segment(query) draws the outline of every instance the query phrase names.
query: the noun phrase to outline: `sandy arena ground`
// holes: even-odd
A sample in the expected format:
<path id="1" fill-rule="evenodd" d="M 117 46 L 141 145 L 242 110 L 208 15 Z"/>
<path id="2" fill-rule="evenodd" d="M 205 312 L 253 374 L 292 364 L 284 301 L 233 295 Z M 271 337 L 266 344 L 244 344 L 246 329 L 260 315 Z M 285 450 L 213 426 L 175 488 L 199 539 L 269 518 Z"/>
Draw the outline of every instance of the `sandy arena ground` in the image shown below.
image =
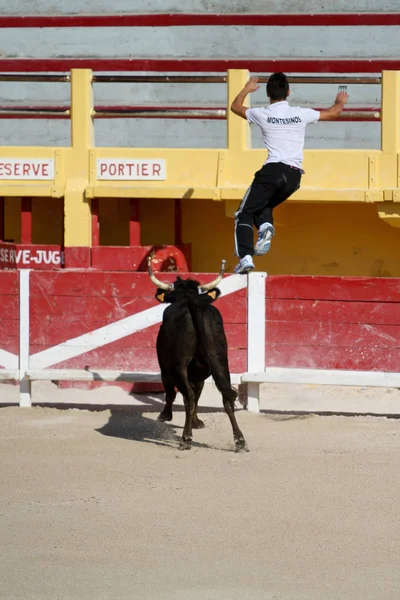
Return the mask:
<path id="1" fill-rule="evenodd" d="M 239 408 L 236 415 L 251 452 L 235 455 L 229 420 L 218 408 L 220 400 L 213 386 L 208 386 L 201 403 L 206 429 L 194 432 L 195 446 L 189 453 L 177 450 L 184 419 L 179 405 L 172 425 L 155 421 L 161 406 L 160 396 L 131 398 L 127 393 L 113 387 L 91 391 L 58 389 L 52 383 L 35 384 L 34 401 L 59 404 L 60 408 L 38 407 L 25 409 L 3 405 L 18 400 L 18 388 L 0 385 L 1 420 L 0 439 L 1 472 L 0 507 L 0 598 L 24 600 L 131 600 L 398 600 L 400 596 L 400 420 L 375 416 L 326 416 L 293 413 L 308 410 L 359 412 L 400 413 L 400 390 L 364 390 L 302 386 L 263 386 L 263 407 L 291 412 L 252 414 Z M 91 410 L 66 408 L 71 405 L 92 405 Z M 94 411 L 97 403 L 107 400 L 109 407 Z"/>

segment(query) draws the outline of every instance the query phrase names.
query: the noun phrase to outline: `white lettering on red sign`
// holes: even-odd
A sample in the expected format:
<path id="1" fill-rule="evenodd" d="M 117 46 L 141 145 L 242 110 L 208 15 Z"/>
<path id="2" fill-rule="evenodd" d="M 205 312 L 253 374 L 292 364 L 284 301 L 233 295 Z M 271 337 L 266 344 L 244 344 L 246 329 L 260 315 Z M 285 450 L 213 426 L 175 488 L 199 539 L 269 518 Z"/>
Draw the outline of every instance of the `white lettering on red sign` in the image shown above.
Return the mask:
<path id="1" fill-rule="evenodd" d="M 102 180 L 166 180 L 166 167 L 164 159 L 97 159 L 97 179 Z"/>
<path id="2" fill-rule="evenodd" d="M 27 249 L 21 250 L 17 250 L 5 248 L 0 248 L 0 263 L 14 263 L 17 265 L 41 265 L 41 264 L 57 266 L 62 264 L 62 253 L 57 250 L 34 250 L 32 251 Z"/>
<path id="3" fill-rule="evenodd" d="M 54 180 L 54 159 L 22 159 L 0 158 L 0 179 L 5 180 Z"/>

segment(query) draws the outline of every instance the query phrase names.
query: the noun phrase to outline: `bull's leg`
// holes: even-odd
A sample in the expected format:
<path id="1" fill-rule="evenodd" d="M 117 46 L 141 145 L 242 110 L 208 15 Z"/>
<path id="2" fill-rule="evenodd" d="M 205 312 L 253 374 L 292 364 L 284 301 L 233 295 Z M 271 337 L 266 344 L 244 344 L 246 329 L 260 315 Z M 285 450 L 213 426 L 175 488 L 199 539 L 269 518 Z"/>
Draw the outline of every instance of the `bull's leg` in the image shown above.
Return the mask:
<path id="1" fill-rule="evenodd" d="M 202 391 L 204 387 L 204 381 L 200 381 L 195 383 L 192 383 L 192 387 L 195 394 L 194 412 L 192 418 L 192 425 L 193 429 L 197 429 L 204 428 L 205 426 L 204 422 L 198 418 L 197 412 L 198 406 L 198 401 L 201 395 Z"/>
<path id="2" fill-rule="evenodd" d="M 158 417 L 158 420 L 165 422 L 166 421 L 172 421 L 173 415 L 172 407 L 174 401 L 176 397 L 176 393 L 174 384 L 172 383 L 166 378 L 164 373 L 162 373 L 162 379 L 165 390 L 165 400 L 166 404 L 164 408 Z"/>
<path id="3" fill-rule="evenodd" d="M 223 395 L 223 402 L 225 410 L 230 420 L 232 426 L 233 434 L 235 445 L 235 451 L 238 452 L 245 451 L 249 451 L 247 444 L 243 435 L 237 423 L 236 418 L 234 412 L 234 402 L 236 398 L 236 391 L 234 399 L 231 395 Z"/>
<path id="4" fill-rule="evenodd" d="M 185 409 L 185 421 L 180 448 L 182 450 L 189 450 L 192 446 L 192 426 L 195 403 L 195 394 L 187 378 L 186 373 L 178 379 L 177 386 L 179 391 L 183 397 Z"/>

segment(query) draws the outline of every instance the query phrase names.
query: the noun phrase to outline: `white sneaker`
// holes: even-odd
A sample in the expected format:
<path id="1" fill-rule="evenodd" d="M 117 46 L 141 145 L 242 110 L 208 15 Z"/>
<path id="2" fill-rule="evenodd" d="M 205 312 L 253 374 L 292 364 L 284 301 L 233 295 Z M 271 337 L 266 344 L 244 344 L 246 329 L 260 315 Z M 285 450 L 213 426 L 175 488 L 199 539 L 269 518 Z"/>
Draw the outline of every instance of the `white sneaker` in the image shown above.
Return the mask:
<path id="1" fill-rule="evenodd" d="M 246 255 L 245 257 L 241 259 L 234 269 L 234 273 L 240 274 L 242 273 L 246 273 L 255 268 L 252 258 L 250 255 Z"/>
<path id="2" fill-rule="evenodd" d="M 260 227 L 257 241 L 254 248 L 254 252 L 256 256 L 262 255 L 269 251 L 271 243 L 271 240 L 275 232 L 274 226 L 269 223 L 263 223 Z"/>

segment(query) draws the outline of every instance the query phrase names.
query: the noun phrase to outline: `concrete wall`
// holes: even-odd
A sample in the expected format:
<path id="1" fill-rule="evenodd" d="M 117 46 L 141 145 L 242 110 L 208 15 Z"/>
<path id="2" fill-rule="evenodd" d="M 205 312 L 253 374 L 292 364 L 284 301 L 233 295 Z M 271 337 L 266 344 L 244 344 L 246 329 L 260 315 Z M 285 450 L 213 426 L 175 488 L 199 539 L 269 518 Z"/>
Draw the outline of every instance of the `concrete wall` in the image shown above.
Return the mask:
<path id="1" fill-rule="evenodd" d="M 400 27 L 251 27 L 186 27 L 22 28 L 2 29 L 0 49 L 3 58 L 115 57 L 152 58 L 296 58 L 389 58 L 397 56 Z M 72 0 L 67 3 L 55 3 L 51 0 L 21 1 L 15 4 L 0 2 L 1 15 L 124 14 L 161 12 L 196 13 L 293 13 L 400 12 L 398 0 L 379 0 L 351 1 L 333 0 L 322 3 L 318 1 L 239 0 L 187 1 L 155 0 L 146 1 L 118 0 L 112 3 L 104 1 Z M 225 147 L 226 127 L 224 122 L 132 119 L 96 121 L 96 145 L 103 146 L 206 147 Z M 94 90 L 96 104 L 131 105 L 199 105 L 221 107 L 226 105 L 226 85 L 120 84 L 97 84 Z M 309 129 L 306 148 L 378 148 L 380 143 L 380 125 L 376 123 L 328 123 Z M 2 145 L 68 145 L 70 141 L 68 121 L 2 121 Z M 56 104 L 69 104 L 69 88 L 67 84 L 26 84 L 0 83 L 0 105 Z M 337 91 L 337 85 L 293 86 L 291 101 L 305 106 L 324 107 L 330 105 Z M 380 107 L 380 86 L 350 86 L 350 107 Z M 264 89 L 253 96 L 253 105 L 262 105 L 265 101 Z M 253 136 L 253 147 L 262 147 L 262 141 L 256 130 Z"/>
<path id="2" fill-rule="evenodd" d="M 19 0 L 13 3 L 2 0 L 0 4 L 0 14 L 18 15 L 79 14 L 127 14 L 160 12 L 185 13 L 274 13 L 346 13 L 369 12 L 399 12 L 399 0 L 325 0 L 322 4 L 321 0 L 174 0 L 115 0 L 111 2 L 107 0 L 70 0 L 65 3 L 60 3 L 53 0 Z"/>

